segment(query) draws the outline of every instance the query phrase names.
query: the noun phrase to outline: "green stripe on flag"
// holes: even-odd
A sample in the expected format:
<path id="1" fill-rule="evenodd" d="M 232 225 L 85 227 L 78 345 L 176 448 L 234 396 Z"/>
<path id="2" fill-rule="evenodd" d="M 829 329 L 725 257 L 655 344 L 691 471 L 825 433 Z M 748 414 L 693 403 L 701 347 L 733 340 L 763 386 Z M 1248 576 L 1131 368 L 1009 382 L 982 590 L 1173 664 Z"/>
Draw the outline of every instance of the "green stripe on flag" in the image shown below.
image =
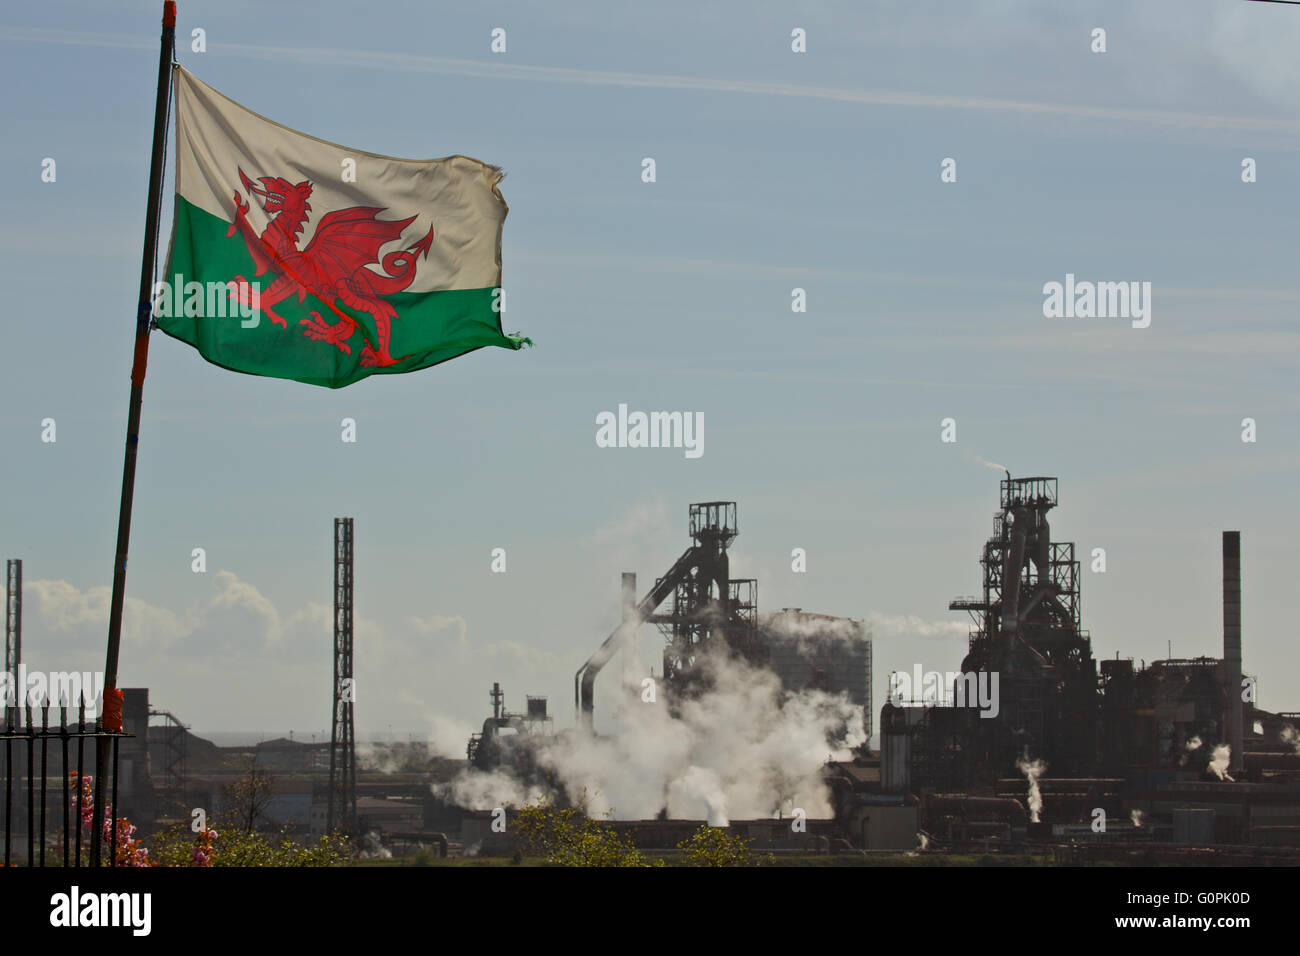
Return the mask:
<path id="1" fill-rule="evenodd" d="M 198 316 L 160 315 L 156 304 L 155 317 L 160 330 L 195 347 L 208 362 L 231 370 L 337 388 L 376 374 L 404 373 L 426 368 L 489 345 L 517 350 L 531 341 L 502 334 L 499 312 L 493 310 L 495 287 L 419 293 L 399 293 L 384 298 L 399 314 L 391 323 L 390 354 L 403 360 L 385 367 L 361 367 L 361 352 L 367 341 L 377 342 L 374 317 L 335 300 L 325 303 L 310 293 L 300 303 L 296 291 L 270 308 L 287 323 L 283 327 L 258 311 L 255 327 L 245 328 L 233 298 L 226 303 L 226 316 L 208 315 L 206 298 Z M 263 295 L 279 276 L 272 269 L 257 277 L 254 262 L 241 235 L 226 236 L 230 224 L 177 196 L 172 249 L 161 281 L 180 284 L 182 305 L 185 282 L 227 283 L 237 275 L 259 283 Z M 311 320 L 313 311 L 331 326 L 340 319 L 330 306 L 358 322 L 358 328 L 346 342 L 350 355 L 331 343 L 308 338 L 301 320 Z"/>

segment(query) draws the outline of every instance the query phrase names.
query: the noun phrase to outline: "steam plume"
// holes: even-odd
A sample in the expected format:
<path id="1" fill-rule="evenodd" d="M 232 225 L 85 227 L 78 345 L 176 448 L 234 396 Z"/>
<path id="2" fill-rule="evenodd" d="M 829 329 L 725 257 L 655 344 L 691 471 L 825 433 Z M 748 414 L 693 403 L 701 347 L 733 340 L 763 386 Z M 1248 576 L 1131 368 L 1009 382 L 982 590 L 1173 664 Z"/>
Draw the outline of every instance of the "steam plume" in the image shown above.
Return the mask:
<path id="1" fill-rule="evenodd" d="M 1003 470 L 1010 478 L 1010 471 L 1006 466 L 983 459 L 982 457 L 976 456 L 975 460 L 979 463 L 996 470 Z"/>
<path id="2" fill-rule="evenodd" d="M 662 687 L 655 702 L 644 702 L 639 695 L 623 699 L 614 714 L 616 732 L 608 736 L 595 735 L 582 728 L 538 742 L 535 761 L 571 802 L 581 801 L 585 789 L 588 812 L 596 818 L 609 814 L 618 819 L 649 819 L 665 809 L 672 819 L 707 819 L 711 825 L 725 825 L 731 820 L 788 816 L 798 807 L 813 819 L 834 813 L 820 771 L 827 757 L 849 758 L 849 748 L 864 742 L 863 711 L 843 695 L 808 689 L 795 693 L 784 691 L 776 675 L 719 653 L 698 662 L 710 690 L 679 702 L 676 714 L 671 713 Z M 461 806 L 478 809 L 534 803 L 548 795 L 545 788 L 523 784 L 504 769 L 486 774 L 469 770 L 441 790 Z"/>
<path id="3" fill-rule="evenodd" d="M 1229 745 L 1221 743 L 1215 746 L 1211 760 L 1208 765 L 1208 769 L 1215 773 L 1220 780 L 1226 780 L 1235 782 L 1234 778 L 1226 772 L 1230 762 L 1231 751 Z"/>
<path id="4" fill-rule="evenodd" d="M 1288 723 L 1283 725 L 1280 735 L 1283 742 L 1291 746 L 1295 753 L 1300 754 L 1300 732 L 1291 724 Z"/>
<path id="5" fill-rule="evenodd" d="M 1039 779 L 1047 769 L 1046 763 L 1040 759 L 1029 760 L 1027 750 L 1025 755 L 1017 761 L 1017 767 L 1025 776 L 1028 782 L 1028 789 L 1027 802 L 1031 817 L 1031 822 L 1040 823 L 1040 814 L 1042 807 L 1042 798 L 1039 786 Z"/>

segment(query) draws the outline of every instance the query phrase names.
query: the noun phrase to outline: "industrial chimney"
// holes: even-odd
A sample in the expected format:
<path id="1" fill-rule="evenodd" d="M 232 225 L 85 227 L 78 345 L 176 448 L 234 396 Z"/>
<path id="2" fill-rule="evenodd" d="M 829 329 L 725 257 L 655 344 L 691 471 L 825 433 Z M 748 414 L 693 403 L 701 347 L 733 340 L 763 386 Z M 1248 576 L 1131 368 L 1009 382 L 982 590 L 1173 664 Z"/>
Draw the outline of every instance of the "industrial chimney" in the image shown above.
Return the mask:
<path id="1" fill-rule="evenodd" d="M 1243 734 L 1241 607 L 1240 531 L 1224 531 L 1222 535 L 1223 585 L 1223 655 L 1228 697 L 1228 742 L 1231 749 L 1230 770 L 1236 772 L 1244 767 Z"/>

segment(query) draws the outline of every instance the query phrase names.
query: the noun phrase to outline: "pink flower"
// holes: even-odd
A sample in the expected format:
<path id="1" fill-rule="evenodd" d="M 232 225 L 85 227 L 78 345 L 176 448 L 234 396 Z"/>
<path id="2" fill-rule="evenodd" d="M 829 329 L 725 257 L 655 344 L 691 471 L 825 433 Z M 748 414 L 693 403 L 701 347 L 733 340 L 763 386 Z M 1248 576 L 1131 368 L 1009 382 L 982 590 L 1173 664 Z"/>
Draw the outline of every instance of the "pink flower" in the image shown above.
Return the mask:
<path id="1" fill-rule="evenodd" d="M 119 864 L 131 866 L 150 866 L 147 849 L 140 846 L 134 838 L 138 828 L 131 824 L 127 817 L 117 818 L 117 844 L 114 850 L 115 859 Z M 82 824 L 84 829 L 88 830 L 93 826 L 94 804 L 93 777 L 83 774 L 80 778 L 82 797 Z M 104 808 L 103 831 L 103 840 L 111 842 L 113 839 L 113 824 L 112 805 L 106 803 Z"/>

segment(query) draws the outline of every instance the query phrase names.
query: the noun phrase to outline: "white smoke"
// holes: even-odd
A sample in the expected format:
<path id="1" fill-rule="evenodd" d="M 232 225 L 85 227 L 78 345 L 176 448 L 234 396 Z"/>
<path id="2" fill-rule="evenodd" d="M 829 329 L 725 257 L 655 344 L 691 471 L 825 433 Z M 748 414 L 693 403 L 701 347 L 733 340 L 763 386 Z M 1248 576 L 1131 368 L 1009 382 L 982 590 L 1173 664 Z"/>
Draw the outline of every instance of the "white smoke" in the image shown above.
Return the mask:
<path id="1" fill-rule="evenodd" d="M 868 615 L 867 620 L 872 634 L 878 636 L 883 642 L 906 641 L 916 638 L 965 639 L 969 636 L 969 625 L 958 621 L 930 621 L 915 615 L 907 615 L 887 614 L 873 611 Z"/>
<path id="2" fill-rule="evenodd" d="M 918 851 L 925 851 L 928 849 L 930 840 L 928 836 L 925 832 L 921 831 L 917 833 L 918 841 Z"/>
<path id="3" fill-rule="evenodd" d="M 1028 782 L 1028 789 L 1027 802 L 1032 822 L 1036 823 L 1040 822 L 1040 814 L 1043 803 L 1039 783 L 1039 779 L 1047 769 L 1047 764 L 1041 759 L 1029 760 L 1027 753 L 1017 761 L 1017 767 L 1025 776 Z"/>
<path id="4" fill-rule="evenodd" d="M 1010 474 L 1009 469 L 1003 465 L 983 459 L 982 457 L 976 456 L 975 460 L 979 463 L 993 469 L 1006 472 L 1009 478 Z"/>
<path id="5" fill-rule="evenodd" d="M 663 808 L 674 819 L 705 819 L 714 826 L 734 820 L 790 816 L 797 807 L 813 818 L 832 816 L 833 810 L 820 770 L 827 759 L 849 759 L 851 748 L 865 742 L 862 708 L 852 704 L 846 695 L 813 690 L 784 692 L 776 675 L 722 655 L 696 662 L 713 681 L 710 690 L 680 703 L 678 716 L 672 716 L 662 690 L 653 703 L 636 696 L 623 700 L 614 713 L 615 732 L 599 737 L 581 728 L 540 742 L 536 760 L 574 804 L 584 799 L 592 818 L 653 819 Z M 543 795 L 540 787 L 526 788 L 502 770 L 488 775 L 468 770 L 445 789 L 459 805 L 478 809 L 537 802 Z"/>
<path id="6" fill-rule="evenodd" d="M 376 741 L 364 741 L 356 743 L 356 753 L 359 766 L 363 769 L 377 771 L 384 774 L 392 774 L 400 771 L 409 757 L 409 748 L 405 742 Z"/>
<path id="7" fill-rule="evenodd" d="M 1282 742 L 1290 745 L 1295 753 L 1300 754 L 1300 732 L 1291 723 L 1285 723 L 1282 728 L 1280 734 Z"/>
<path id="8" fill-rule="evenodd" d="M 860 622 L 852 619 L 797 613 L 782 613 L 760 614 L 760 626 L 769 636 L 790 646 L 798 654 L 818 654 L 836 645 L 871 639 L 871 632 Z"/>
<path id="9" fill-rule="evenodd" d="M 500 770 L 495 770 L 488 772 L 464 771 L 449 783 L 432 784 L 431 790 L 436 796 L 455 805 L 471 809 L 487 810 L 503 807 L 515 808 L 539 802 L 546 796 L 546 790 L 539 786 L 526 785 L 508 773 Z"/>
<path id="10" fill-rule="evenodd" d="M 466 745 L 472 731 L 477 729 L 468 724 L 456 719 L 433 713 L 426 713 L 425 717 L 429 724 L 428 739 L 428 751 L 432 755 L 462 757 L 465 755 Z"/>
<path id="11" fill-rule="evenodd" d="M 766 613 L 760 616 L 760 625 L 775 635 L 816 639 L 852 639 L 867 636 L 861 623 L 850 619 L 799 613 L 782 613 Z"/>
<path id="12" fill-rule="evenodd" d="M 692 765 L 682 778 L 670 782 L 668 786 L 668 804 L 695 807 L 703 804 L 707 809 L 707 824 L 712 827 L 726 827 L 730 823 L 726 811 L 727 799 L 719 779 L 712 770 Z"/>
<path id="13" fill-rule="evenodd" d="M 969 635 L 969 625 L 961 622 L 928 620 L 916 615 L 871 611 L 863 621 L 806 614 L 771 613 L 760 615 L 760 626 L 771 635 L 796 641 L 801 651 L 818 650 L 825 644 L 837 641 L 851 641 L 879 637 L 885 641 L 906 641 L 915 638 L 952 638 L 965 640 Z"/>
<path id="14" fill-rule="evenodd" d="M 1130 813 L 1131 824 L 1135 827 L 1142 827 L 1145 823 L 1146 814 L 1142 811 L 1134 808 Z"/>
<path id="15" fill-rule="evenodd" d="M 1233 777 L 1226 772 L 1230 762 L 1231 751 L 1229 745 L 1221 743 L 1215 746 L 1207 769 L 1215 773 L 1219 780 L 1235 781 Z"/>
<path id="16" fill-rule="evenodd" d="M 392 858 L 392 852 L 382 844 L 381 837 L 378 831 L 369 831 L 362 838 L 359 856 L 364 859 L 373 858 L 382 858 L 387 859 Z"/>

